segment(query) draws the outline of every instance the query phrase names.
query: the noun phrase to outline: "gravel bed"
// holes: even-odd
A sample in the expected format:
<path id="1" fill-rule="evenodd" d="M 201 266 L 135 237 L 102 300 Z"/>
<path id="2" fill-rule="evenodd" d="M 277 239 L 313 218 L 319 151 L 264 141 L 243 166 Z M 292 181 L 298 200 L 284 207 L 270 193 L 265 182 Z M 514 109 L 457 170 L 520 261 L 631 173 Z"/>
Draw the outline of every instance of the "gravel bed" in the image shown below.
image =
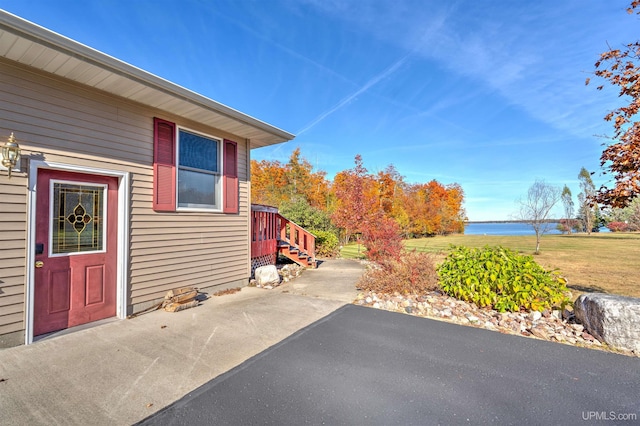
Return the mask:
<path id="1" fill-rule="evenodd" d="M 576 322 L 573 311 L 566 309 L 562 312 L 558 310 L 539 312 L 509 312 L 501 313 L 491 309 L 479 308 L 471 303 L 464 302 L 439 292 L 434 292 L 423 295 L 416 295 L 384 294 L 369 292 L 360 292 L 354 304 L 392 311 L 492 330 L 504 333 L 536 338 L 566 344 L 584 347 L 600 349 L 634 356 L 633 352 L 620 350 L 609 347 L 584 330 L 583 325 Z"/>

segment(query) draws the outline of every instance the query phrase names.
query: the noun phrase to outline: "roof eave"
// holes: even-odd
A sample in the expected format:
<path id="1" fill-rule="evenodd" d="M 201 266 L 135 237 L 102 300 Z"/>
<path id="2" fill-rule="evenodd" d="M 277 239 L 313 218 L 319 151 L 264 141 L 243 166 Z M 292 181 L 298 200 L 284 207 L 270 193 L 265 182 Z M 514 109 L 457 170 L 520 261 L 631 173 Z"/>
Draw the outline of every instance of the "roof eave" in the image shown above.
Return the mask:
<path id="1" fill-rule="evenodd" d="M 217 115 L 228 118 L 241 125 L 248 126 L 258 131 L 262 137 L 252 138 L 252 147 L 261 147 L 288 141 L 293 139 L 295 135 L 199 94 L 118 59 L 7 12 L 0 9 L 0 31 L 7 31 L 23 39 L 28 40 L 44 47 L 92 65 L 119 77 L 140 84 L 153 90 L 188 103 Z M 118 95 L 117 91 L 111 93 Z M 171 109 L 166 111 L 172 113 Z"/>

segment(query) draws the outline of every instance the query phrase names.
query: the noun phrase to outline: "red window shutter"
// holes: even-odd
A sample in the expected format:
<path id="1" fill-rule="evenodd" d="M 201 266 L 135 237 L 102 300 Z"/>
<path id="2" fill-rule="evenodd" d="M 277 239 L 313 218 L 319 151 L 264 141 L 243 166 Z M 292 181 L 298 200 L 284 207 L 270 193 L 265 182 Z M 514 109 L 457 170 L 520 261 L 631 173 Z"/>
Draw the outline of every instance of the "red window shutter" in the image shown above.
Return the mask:
<path id="1" fill-rule="evenodd" d="M 176 140 L 175 124 L 158 118 L 154 118 L 154 161 L 153 165 L 154 173 L 154 185 L 153 208 L 156 211 L 175 211 L 176 207 Z"/>
<path id="2" fill-rule="evenodd" d="M 224 191 L 223 194 L 223 213 L 239 213 L 239 196 L 238 173 L 238 164 L 237 143 L 229 140 L 224 140 L 224 149 L 223 182 Z"/>

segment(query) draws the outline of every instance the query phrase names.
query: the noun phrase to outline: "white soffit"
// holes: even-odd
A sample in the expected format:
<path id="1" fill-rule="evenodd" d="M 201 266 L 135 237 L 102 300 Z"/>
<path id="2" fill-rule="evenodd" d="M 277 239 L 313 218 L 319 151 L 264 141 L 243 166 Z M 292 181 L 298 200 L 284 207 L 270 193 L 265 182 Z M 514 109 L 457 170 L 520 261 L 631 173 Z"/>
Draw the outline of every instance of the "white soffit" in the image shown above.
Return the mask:
<path id="1" fill-rule="evenodd" d="M 96 89 L 183 117 L 251 140 L 251 147 L 255 148 L 284 142 L 293 139 L 294 135 L 145 71 L 2 10 L 0 10 L 0 56 Z"/>

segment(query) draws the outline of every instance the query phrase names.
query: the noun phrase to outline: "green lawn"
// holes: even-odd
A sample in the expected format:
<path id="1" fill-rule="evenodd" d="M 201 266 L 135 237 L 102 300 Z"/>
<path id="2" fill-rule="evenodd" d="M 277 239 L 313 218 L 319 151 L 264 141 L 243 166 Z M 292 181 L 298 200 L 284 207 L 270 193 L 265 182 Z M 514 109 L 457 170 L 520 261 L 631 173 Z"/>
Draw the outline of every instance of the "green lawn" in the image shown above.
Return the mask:
<path id="1" fill-rule="evenodd" d="M 535 260 L 547 269 L 558 269 L 567 278 L 574 297 L 583 292 L 605 292 L 640 297 L 640 233 L 594 233 L 589 236 L 585 234 L 565 235 L 544 235 L 541 240 L 540 254 L 535 256 Z M 451 236 L 406 240 L 404 245 L 409 249 L 434 253 L 438 263 L 443 260 L 450 245 L 461 245 L 472 247 L 494 246 L 499 245 L 527 254 L 533 254 L 535 247 L 535 236 L 529 236 L 449 235 Z M 346 258 L 363 258 L 364 247 L 360 246 L 359 254 L 357 244 L 350 244 L 342 249 L 341 255 Z"/>

